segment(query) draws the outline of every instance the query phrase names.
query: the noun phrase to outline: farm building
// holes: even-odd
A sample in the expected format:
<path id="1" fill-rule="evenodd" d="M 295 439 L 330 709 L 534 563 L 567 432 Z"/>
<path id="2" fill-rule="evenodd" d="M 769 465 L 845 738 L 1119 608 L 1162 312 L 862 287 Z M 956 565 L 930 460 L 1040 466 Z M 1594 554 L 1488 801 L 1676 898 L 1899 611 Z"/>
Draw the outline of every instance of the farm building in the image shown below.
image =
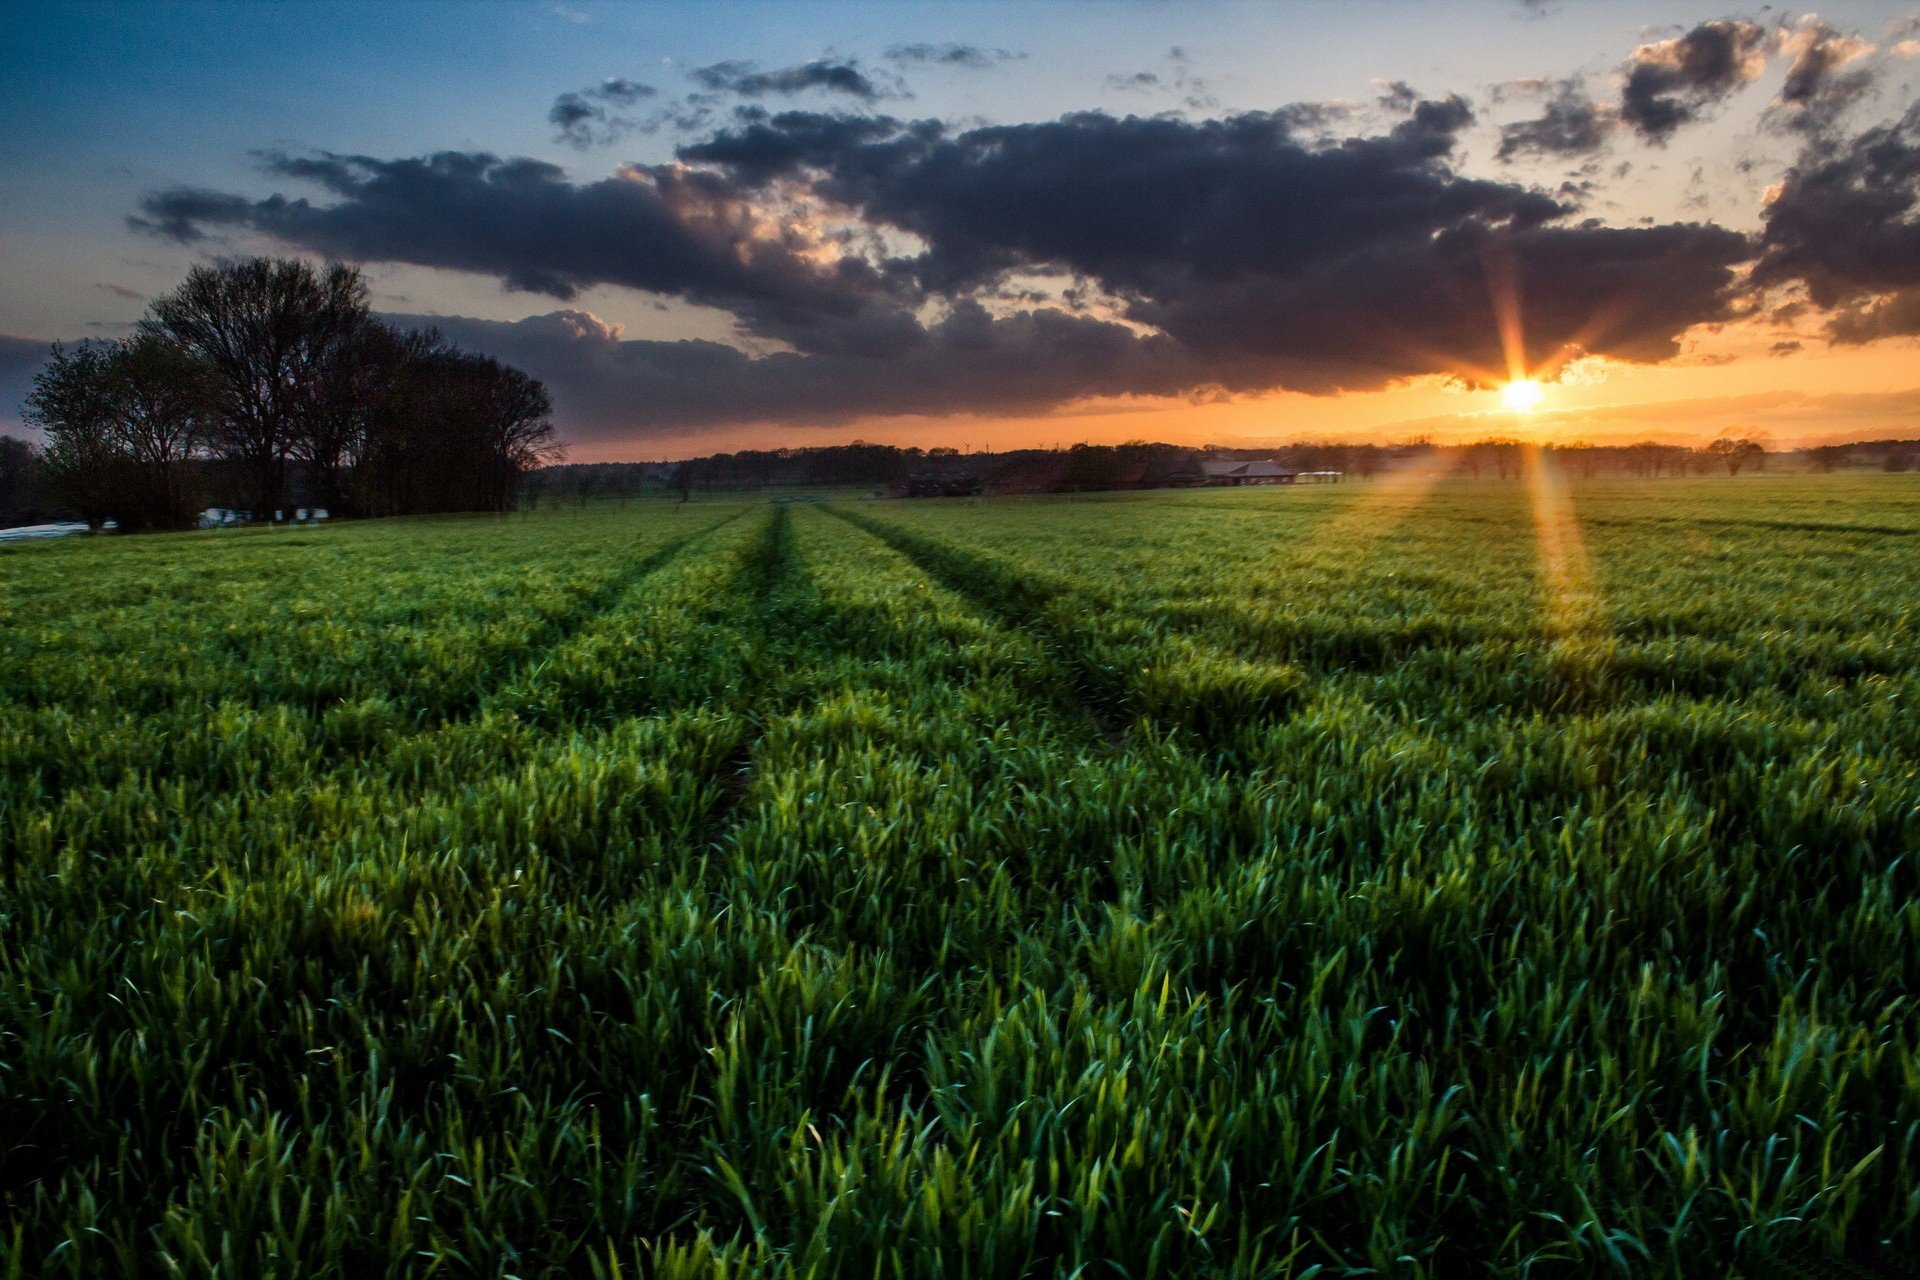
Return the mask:
<path id="1" fill-rule="evenodd" d="M 1065 454 L 1046 452 L 1022 452 L 1010 458 L 984 479 L 981 491 L 988 494 L 1041 494 L 1063 492 L 1068 486 L 1068 464 Z"/>
<path id="2" fill-rule="evenodd" d="M 927 467 L 911 474 L 893 488 L 894 495 L 909 497 L 953 497 L 978 495 L 982 489 L 984 479 L 975 467 L 960 462 Z"/>
<path id="3" fill-rule="evenodd" d="M 1266 460 L 1245 461 L 1226 459 L 1212 459 L 1201 462 L 1206 484 L 1216 486 L 1234 486 L 1284 484 L 1294 483 L 1298 473 Z"/>

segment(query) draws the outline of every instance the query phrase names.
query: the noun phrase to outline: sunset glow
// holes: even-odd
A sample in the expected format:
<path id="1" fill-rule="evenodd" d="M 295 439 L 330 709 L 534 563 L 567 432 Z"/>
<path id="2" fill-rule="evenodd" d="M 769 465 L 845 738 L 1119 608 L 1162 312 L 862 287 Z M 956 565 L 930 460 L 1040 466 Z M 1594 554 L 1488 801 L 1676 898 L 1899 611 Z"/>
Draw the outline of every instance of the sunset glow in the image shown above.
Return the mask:
<path id="1" fill-rule="evenodd" d="M 1507 409 L 1517 412 L 1528 413 L 1539 407 L 1544 398 L 1544 389 L 1540 383 L 1531 379 L 1517 379 L 1507 383 L 1501 390 L 1502 403 Z"/>
<path id="2" fill-rule="evenodd" d="M 1567 480 L 1553 454 L 1534 443 L 1523 447 L 1523 465 L 1545 598 L 1546 621 L 1552 633 L 1565 639 L 1593 635 L 1600 622 L 1600 607 L 1591 566 Z"/>
<path id="3" fill-rule="evenodd" d="M 1920 1029 L 1914 979 L 1920 496 L 1920 0 L 1729 6 L 1725 0 L 1042 0 L 512 0 L 6 0 L 0 87 L 0 839 L 21 869 L 0 887 L 0 1116 L 12 1121 L 0 1274 L 703 1276 L 1488 1274 L 1906 1274 L 1920 1198 Z"/>
<path id="4" fill-rule="evenodd" d="M 1571 8 L 1512 3 L 1457 21 L 1398 0 L 1399 20 L 1359 33 L 1332 6 L 1209 7 L 1204 19 L 1150 6 L 1096 55 L 1025 9 L 970 10 L 961 35 L 933 40 L 903 11 L 881 25 L 748 2 L 764 18 L 721 40 L 693 6 L 537 5 L 526 23 L 461 21 L 466 55 L 396 73 L 358 50 L 433 47 L 445 18 L 320 20 L 321 6 L 270 6 L 249 20 L 185 0 L 223 38 L 181 47 L 166 79 L 185 87 L 154 115 L 134 91 L 191 23 L 167 7 L 34 4 L 3 52 L 20 197 L 0 215 L 0 433 L 33 437 L 19 404 L 54 343 L 120 339 L 195 264 L 258 253 L 347 262 L 364 272 L 380 315 L 523 369 L 551 391 L 555 429 L 575 462 L 633 461 L 852 442 L 970 451 L 1145 440 L 1236 448 L 1518 435 L 1544 443 L 1705 442 L 1731 429 L 1763 431 L 1777 447 L 1894 437 L 1920 416 L 1920 299 L 1912 263 L 1847 247 L 1908 243 L 1920 60 L 1896 8 L 1744 20 L 1630 0 L 1575 22 Z M 327 85 L 324 103 L 289 92 L 287 84 Z"/>

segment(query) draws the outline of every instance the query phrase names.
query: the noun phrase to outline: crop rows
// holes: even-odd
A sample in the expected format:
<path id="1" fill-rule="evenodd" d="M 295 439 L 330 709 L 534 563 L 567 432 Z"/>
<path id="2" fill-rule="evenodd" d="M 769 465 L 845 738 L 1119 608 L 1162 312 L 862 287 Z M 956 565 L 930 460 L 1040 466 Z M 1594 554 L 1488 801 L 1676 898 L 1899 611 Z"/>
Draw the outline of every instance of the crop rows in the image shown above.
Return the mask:
<path id="1" fill-rule="evenodd" d="M 1920 871 L 1919 494 L 1899 478 L 1521 487 L 1491 483 L 1014 502 L 718 504 L 64 544 L 0 556 L 0 1270 L 16 1275 L 341 1276 L 1746 1275 L 1773 1256 L 1901 1254 L 1920 1242 Z"/>

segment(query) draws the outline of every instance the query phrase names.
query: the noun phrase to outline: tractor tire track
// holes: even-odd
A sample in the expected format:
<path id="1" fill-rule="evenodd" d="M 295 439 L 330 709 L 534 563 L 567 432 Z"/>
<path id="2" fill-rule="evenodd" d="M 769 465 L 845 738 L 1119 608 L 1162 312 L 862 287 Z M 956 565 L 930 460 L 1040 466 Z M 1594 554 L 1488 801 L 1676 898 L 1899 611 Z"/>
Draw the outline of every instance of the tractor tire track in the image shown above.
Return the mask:
<path id="1" fill-rule="evenodd" d="M 1057 621 L 1047 607 L 1055 593 L 1009 572 L 985 558 L 837 506 L 827 506 L 821 509 L 874 537 L 997 623 L 1031 636 L 1060 661 L 1067 680 L 1046 682 L 1040 692 L 1087 718 L 1099 738 L 1111 751 L 1123 750 L 1133 716 L 1124 682 L 1089 653 L 1085 639 Z"/>
<path id="2" fill-rule="evenodd" d="M 1239 752 L 1233 744 L 1244 727 L 1290 716 L 1305 701 L 1306 677 L 1292 664 L 1252 661 L 1199 635 L 1141 629 L 1137 619 L 1120 618 L 1121 626 L 1104 635 L 1073 623 L 1064 604 L 1085 612 L 1099 609 L 1068 584 L 1052 585 L 1034 580 L 996 558 L 955 546 L 862 514 L 828 506 L 827 510 L 880 540 L 990 616 L 1032 636 L 1059 659 L 1069 674 L 1070 696 L 1077 700 L 1111 749 L 1123 750 L 1135 726 L 1144 721 L 1159 729 L 1190 736 L 1204 750 L 1231 764 Z"/>
<path id="3" fill-rule="evenodd" d="M 593 590 L 555 626 L 549 627 L 538 643 L 507 667 L 499 676 L 450 713 L 441 717 L 434 727 L 444 727 L 483 715 L 505 690 L 526 674 L 537 672 L 556 652 L 626 596 L 680 555 L 738 517 L 737 513 L 710 525 L 668 541 L 605 584 Z"/>

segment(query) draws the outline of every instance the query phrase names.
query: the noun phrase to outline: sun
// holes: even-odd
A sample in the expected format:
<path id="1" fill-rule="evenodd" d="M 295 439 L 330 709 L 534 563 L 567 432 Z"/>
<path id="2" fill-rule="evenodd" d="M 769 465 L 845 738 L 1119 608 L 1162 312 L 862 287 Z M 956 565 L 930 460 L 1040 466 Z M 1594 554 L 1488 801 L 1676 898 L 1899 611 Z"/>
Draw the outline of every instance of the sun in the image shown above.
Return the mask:
<path id="1" fill-rule="evenodd" d="M 1544 398 L 1544 388 L 1539 382 L 1531 379 L 1515 379 L 1505 384 L 1501 389 L 1502 402 L 1507 409 L 1519 412 L 1529 412 L 1538 407 Z"/>

